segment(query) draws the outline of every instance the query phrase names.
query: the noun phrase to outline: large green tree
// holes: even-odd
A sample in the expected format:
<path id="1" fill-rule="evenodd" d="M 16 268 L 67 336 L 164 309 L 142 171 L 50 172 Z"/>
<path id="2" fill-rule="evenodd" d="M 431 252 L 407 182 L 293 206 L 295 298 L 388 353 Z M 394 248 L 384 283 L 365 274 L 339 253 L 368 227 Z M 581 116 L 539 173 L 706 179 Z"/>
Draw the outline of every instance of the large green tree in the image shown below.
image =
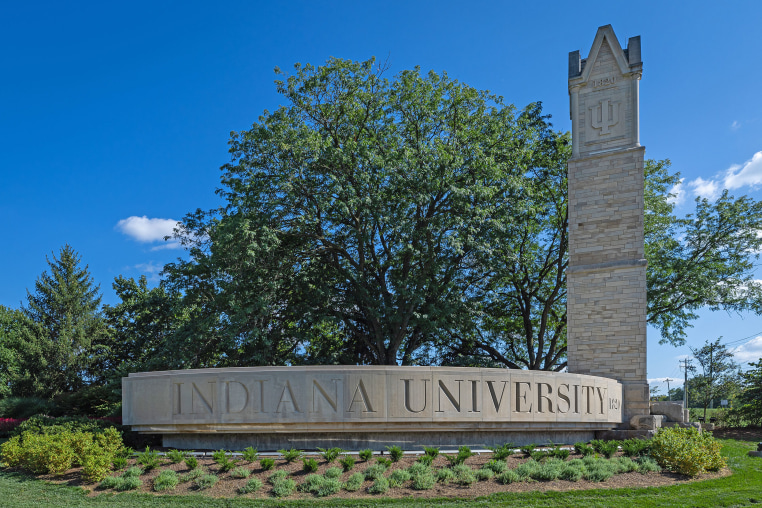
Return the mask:
<path id="1" fill-rule="evenodd" d="M 701 375 L 693 379 L 692 385 L 698 398 L 704 409 L 704 418 L 710 404 L 717 398 L 727 398 L 738 389 L 739 366 L 733 359 L 733 353 L 723 344 L 721 344 L 721 337 L 713 341 L 706 341 L 704 346 L 690 349 L 701 370 Z"/>
<path id="2" fill-rule="evenodd" d="M 647 279 L 648 323 L 660 330 L 663 342 L 681 345 L 685 342 L 685 331 L 698 316 L 696 312 L 703 307 L 715 311 L 762 313 L 762 285 L 755 274 L 756 262 L 762 249 L 762 203 L 744 195 L 736 199 L 726 191 L 714 201 L 703 198 L 696 198 L 694 212 L 683 217 L 674 215 L 674 195 L 669 192 L 681 181 L 679 173 L 669 174 L 669 160 L 656 162 L 651 161 L 646 165 L 645 222 L 646 257 L 648 261 Z"/>
<path id="3" fill-rule="evenodd" d="M 27 291 L 27 304 L 21 310 L 26 319 L 18 342 L 19 372 L 12 391 L 14 395 L 49 397 L 78 390 L 96 379 L 101 374 L 93 369 L 101 355 L 107 352 L 97 347 L 108 333 L 100 312 L 101 295 L 86 266 L 82 267 L 80 257 L 71 246 L 65 245 L 61 250 L 58 257 L 46 258 L 50 269 L 38 277 L 33 292 Z"/>
<path id="4" fill-rule="evenodd" d="M 105 305 L 102 312 L 111 331 L 108 338 L 108 349 L 110 353 L 105 357 L 101 369 L 109 375 L 111 381 L 121 382 L 120 378 L 130 372 L 183 368 L 185 355 L 172 349 L 176 344 L 170 339 L 187 323 L 190 310 L 180 304 L 180 295 L 167 290 L 162 283 L 155 287 L 149 287 L 146 277 L 142 276 L 137 280 L 120 276 L 114 280 L 112 287 L 121 302 L 115 305 Z M 197 353 L 199 348 L 190 348 L 190 354 Z"/>
<path id="5" fill-rule="evenodd" d="M 511 240 L 524 233 L 528 218 L 544 212 L 536 195 L 544 190 L 538 182 L 562 168 L 569 139 L 552 131 L 537 103 L 519 111 L 487 92 L 479 91 L 439 74 L 405 70 L 392 80 L 385 79 L 371 61 L 360 63 L 335 59 L 320 68 L 296 66 L 296 74 L 276 83 L 288 105 L 263 115 L 251 130 L 233 134 L 230 146 L 234 161 L 224 167 L 223 186 L 218 192 L 228 204 L 209 213 L 200 211 L 185 218 L 180 236 L 191 242 L 191 261 L 167 266 L 170 283 L 184 291 L 188 302 L 208 311 L 208 334 L 224 353 L 221 361 L 235 364 L 310 361 L 309 355 L 330 353 L 331 360 L 339 363 L 410 364 L 434 362 L 441 344 L 473 336 L 485 318 L 499 266 L 494 260 L 514 256 Z"/>
<path id="6" fill-rule="evenodd" d="M 224 166 L 220 194 L 226 204 L 218 209 L 188 214 L 176 235 L 190 247 L 191 259 L 167 265 L 168 288 L 183 295 L 183 303 L 195 316 L 171 337 L 174 351 L 184 351 L 183 366 L 205 366 L 319 363 L 489 365 L 560 371 L 566 364 L 566 308 L 567 224 L 566 161 L 569 155 L 569 135 L 554 132 L 537 103 L 520 111 L 492 95 L 437 74 L 405 71 L 388 80 L 372 61 L 360 63 L 335 59 L 320 67 L 297 66 L 295 74 L 275 83 L 286 104 L 272 113 L 266 112 L 250 130 L 231 134 L 232 162 Z M 762 205 L 746 197 L 736 199 L 725 193 L 717 201 L 697 200 L 695 214 L 677 218 L 670 189 L 679 182 L 679 174 L 669 174 L 669 161 L 647 161 L 645 173 L 645 233 L 648 268 L 648 322 L 660 329 L 662 340 L 681 345 L 698 308 L 762 312 L 762 287 L 753 277 L 754 260 L 762 245 Z"/>

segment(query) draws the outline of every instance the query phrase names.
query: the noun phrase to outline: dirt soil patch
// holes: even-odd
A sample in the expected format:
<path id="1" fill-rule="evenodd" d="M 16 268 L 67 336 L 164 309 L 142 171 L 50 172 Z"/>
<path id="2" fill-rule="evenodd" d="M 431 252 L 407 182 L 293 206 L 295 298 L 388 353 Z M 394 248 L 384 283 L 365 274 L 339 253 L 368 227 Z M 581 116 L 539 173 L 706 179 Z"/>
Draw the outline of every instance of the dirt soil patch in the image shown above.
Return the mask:
<path id="1" fill-rule="evenodd" d="M 702 474 L 694 478 L 667 472 L 642 474 L 635 472 L 615 475 L 604 482 L 593 482 L 582 480 L 575 482 L 561 480 L 520 482 L 507 485 L 501 484 L 494 479 L 480 481 L 467 486 L 436 484 L 433 489 L 420 491 L 412 489 L 409 481 L 399 488 L 392 488 L 380 497 L 400 498 L 405 497 L 419 498 L 450 497 L 472 498 L 500 492 L 561 491 L 593 489 L 636 488 L 673 485 L 725 476 L 730 474 L 730 470 L 726 468 L 720 472 Z M 263 472 L 258 462 L 250 463 L 241 460 L 238 464 L 251 470 L 251 478 L 259 478 L 263 483 L 262 489 L 256 493 L 242 495 L 237 491 L 249 480 L 232 478 L 229 472 L 221 473 L 217 464 L 210 458 L 199 459 L 199 464 L 210 472 L 219 475 L 219 481 L 213 487 L 203 490 L 196 489 L 192 482 L 181 483 L 173 491 L 158 493 L 152 492 L 153 480 L 163 469 L 173 469 L 180 475 L 189 472 L 185 464 L 166 464 L 141 476 L 143 483 L 142 492 L 171 496 L 192 494 L 205 496 L 230 498 L 241 497 L 256 499 L 272 498 L 272 487 L 266 479 L 276 470 L 285 470 L 298 486 L 308 474 L 302 470 L 303 464 L 301 460 L 288 464 L 285 460 L 277 459 L 275 469 Z M 74 469 L 61 476 L 43 476 L 39 477 L 51 482 L 81 487 L 89 491 L 89 495 L 96 496 L 106 491 L 99 489 L 97 485 L 82 482 L 78 469 Z M 368 498 L 374 496 L 367 491 L 372 482 L 366 481 L 361 489 L 355 492 L 342 490 L 330 498 Z M 476 470 L 493 457 L 488 453 L 472 456 L 465 463 Z M 341 476 L 340 480 L 345 482 L 352 473 L 362 472 L 370 465 L 375 463 L 375 458 L 367 462 L 358 460 L 353 469 Z M 385 476 L 397 469 L 407 468 L 415 462 L 417 457 L 406 455 L 401 461 L 392 464 Z M 526 461 L 521 454 L 507 458 L 508 468 L 514 468 Z M 318 457 L 320 466 L 316 474 L 323 474 L 330 467 L 340 467 L 336 461 L 330 465 Z M 438 469 L 448 466 L 447 460 L 441 456 L 435 459 L 433 466 Z M 298 491 L 287 499 L 308 499 L 316 496 Z M 573 453 L 568 460 L 582 457 Z M 129 465 L 135 465 L 133 459 Z"/>

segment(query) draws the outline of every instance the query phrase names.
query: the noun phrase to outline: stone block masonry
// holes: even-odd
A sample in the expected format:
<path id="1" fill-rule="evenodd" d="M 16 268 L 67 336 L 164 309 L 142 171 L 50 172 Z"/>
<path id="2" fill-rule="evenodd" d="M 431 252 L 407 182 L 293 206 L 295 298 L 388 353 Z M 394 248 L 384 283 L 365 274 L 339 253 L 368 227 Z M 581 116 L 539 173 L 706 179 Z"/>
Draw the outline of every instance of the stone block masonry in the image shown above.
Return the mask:
<path id="1" fill-rule="evenodd" d="M 623 427 L 627 427 L 634 416 L 650 414 L 649 393 L 646 377 L 646 267 L 644 243 L 644 150 L 639 141 L 639 82 L 642 71 L 639 37 L 630 38 L 627 49 L 622 49 L 611 27 L 607 25 L 599 28 L 587 59 L 582 59 L 578 51 L 569 54 L 569 82 L 573 143 L 573 155 L 568 164 L 569 262 L 567 273 L 567 331 L 569 372 L 617 379 L 623 384 Z"/>

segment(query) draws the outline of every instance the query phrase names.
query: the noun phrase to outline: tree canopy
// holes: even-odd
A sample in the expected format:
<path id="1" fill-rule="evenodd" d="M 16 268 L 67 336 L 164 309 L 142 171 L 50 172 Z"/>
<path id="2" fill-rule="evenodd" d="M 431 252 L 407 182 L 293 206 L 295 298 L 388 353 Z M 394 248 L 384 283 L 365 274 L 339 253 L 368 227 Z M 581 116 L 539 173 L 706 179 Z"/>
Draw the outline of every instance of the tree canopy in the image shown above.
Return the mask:
<path id="1" fill-rule="evenodd" d="M 527 291 L 511 301 L 512 310 L 525 309 L 520 326 L 537 326 L 528 339 L 554 333 L 563 316 L 534 308 L 540 298 L 548 297 L 562 305 L 564 296 L 537 294 L 545 290 L 542 270 L 558 270 L 559 265 L 545 266 L 537 245 L 548 239 L 565 248 L 565 238 L 547 238 L 543 222 L 553 222 L 566 206 L 553 198 L 562 195 L 569 136 L 553 131 L 538 103 L 519 110 L 487 92 L 475 90 L 442 74 L 405 71 L 388 81 L 371 61 L 361 63 L 332 59 L 323 67 L 297 66 L 295 74 L 276 84 L 289 105 L 262 116 L 252 129 L 231 135 L 232 162 L 225 166 L 220 193 L 227 205 L 211 212 L 198 211 L 186 217 L 179 237 L 191 242 L 191 260 L 166 267 L 170 284 L 186 293 L 186 301 L 210 313 L 208 325 L 227 361 L 260 364 L 310 360 L 316 354 L 323 363 L 431 364 L 445 344 L 498 334 L 505 311 L 496 301 L 520 287 Z M 553 367 L 553 361 L 533 364 Z"/>

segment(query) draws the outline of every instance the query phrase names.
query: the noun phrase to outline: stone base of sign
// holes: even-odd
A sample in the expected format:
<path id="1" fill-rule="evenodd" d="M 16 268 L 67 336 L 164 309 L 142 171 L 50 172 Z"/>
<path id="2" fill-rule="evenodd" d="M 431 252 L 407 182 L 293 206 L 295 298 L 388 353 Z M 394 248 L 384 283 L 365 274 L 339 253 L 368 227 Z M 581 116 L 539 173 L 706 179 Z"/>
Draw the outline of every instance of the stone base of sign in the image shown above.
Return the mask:
<path id="1" fill-rule="evenodd" d="M 751 457 L 755 457 L 762 458 L 762 451 L 749 451 L 748 454 Z"/>
<path id="2" fill-rule="evenodd" d="M 375 451 L 386 451 L 388 446 L 398 446 L 405 450 L 417 450 L 422 451 L 424 446 L 445 449 L 456 449 L 460 446 L 468 446 L 473 449 L 483 449 L 511 443 L 517 446 L 532 444 L 571 444 L 581 441 L 586 442 L 595 438 L 595 431 L 589 430 L 567 431 L 495 431 L 429 432 L 425 433 L 405 432 L 300 433 L 212 434 L 163 434 L 162 445 L 169 448 L 201 450 L 242 450 L 250 445 L 261 452 L 275 451 L 292 448 L 306 450 L 337 447 L 352 451 L 371 449 Z"/>
<path id="3" fill-rule="evenodd" d="M 594 434 L 596 439 L 605 440 L 623 440 L 635 438 L 642 439 L 650 439 L 654 437 L 657 432 L 654 430 L 608 430 L 604 431 L 598 431 Z"/>
<path id="4" fill-rule="evenodd" d="M 672 401 L 658 401 L 656 402 L 651 402 L 650 409 L 651 415 L 663 415 L 667 417 L 668 421 L 677 422 L 684 422 L 688 421 L 686 415 L 687 411 L 684 410 L 682 402 Z"/>

